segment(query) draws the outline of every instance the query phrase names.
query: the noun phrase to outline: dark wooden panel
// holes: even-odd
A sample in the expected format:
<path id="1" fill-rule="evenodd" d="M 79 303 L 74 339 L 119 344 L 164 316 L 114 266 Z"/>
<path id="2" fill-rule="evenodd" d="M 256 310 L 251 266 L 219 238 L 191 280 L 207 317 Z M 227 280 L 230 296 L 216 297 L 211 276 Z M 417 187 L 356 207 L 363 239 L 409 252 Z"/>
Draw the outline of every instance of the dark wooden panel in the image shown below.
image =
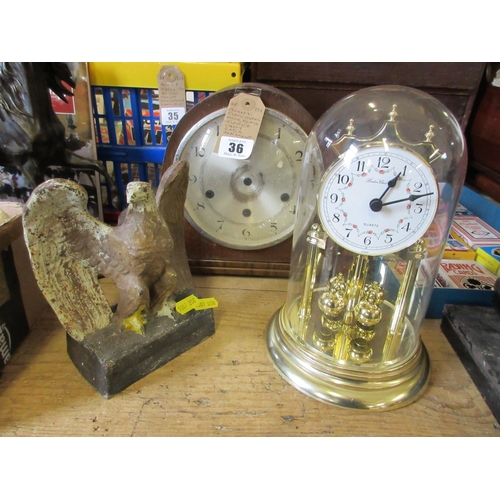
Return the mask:
<path id="1" fill-rule="evenodd" d="M 319 63 L 302 62 L 290 63 L 268 62 L 260 62 L 253 65 L 252 71 L 256 73 L 252 76 L 258 81 L 271 80 L 282 81 L 340 83 L 346 83 L 364 86 L 383 84 L 395 84 L 429 88 L 466 89 L 470 91 L 474 91 L 484 71 L 485 63 L 400 63 L 335 63 L 331 62 Z"/>
<path id="2" fill-rule="evenodd" d="M 488 80 L 478 95 L 476 103 L 476 109 L 468 130 L 468 142 L 469 164 L 467 175 L 467 180 L 472 186 L 486 194 L 500 203 L 500 88 L 493 85 Z"/>
<path id="3" fill-rule="evenodd" d="M 317 119 L 336 102 L 350 93 L 368 86 L 388 84 L 404 85 L 420 89 L 434 96 L 447 106 L 465 130 L 471 113 L 478 88 L 485 70 L 485 63 L 302 63 L 256 62 L 251 65 L 250 78 L 254 81 L 269 84 L 286 92 L 299 102 Z"/>
<path id="4" fill-rule="evenodd" d="M 500 88 L 489 84 L 485 88 L 484 92 L 478 97 L 478 102 L 477 111 L 471 125 L 469 140 L 469 151 L 470 157 L 479 163 L 495 171 L 500 174 Z"/>
<path id="5" fill-rule="evenodd" d="M 306 108 L 316 120 L 337 101 L 348 95 L 358 89 L 345 89 L 347 90 L 333 89 L 304 88 L 292 87 L 286 83 L 280 86 L 280 89 L 286 92 Z M 469 108 L 472 104 L 470 96 L 466 95 L 457 95 L 445 94 L 438 92 L 429 93 L 441 101 L 452 112 L 459 122 L 467 120 L 470 114 Z"/>

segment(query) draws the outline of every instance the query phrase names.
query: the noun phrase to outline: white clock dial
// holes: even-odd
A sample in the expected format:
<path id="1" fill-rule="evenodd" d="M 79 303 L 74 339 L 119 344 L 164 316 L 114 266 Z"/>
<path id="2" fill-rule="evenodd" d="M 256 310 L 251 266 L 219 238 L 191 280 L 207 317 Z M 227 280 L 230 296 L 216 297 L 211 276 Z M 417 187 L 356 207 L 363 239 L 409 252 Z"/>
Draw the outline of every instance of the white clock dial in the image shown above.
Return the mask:
<path id="1" fill-rule="evenodd" d="M 225 108 L 209 115 L 189 132 L 179 146 L 175 160 L 188 160 L 190 167 L 190 178 L 185 207 L 187 219 L 201 234 L 218 243 L 231 248 L 252 250 L 272 246 L 289 237 L 293 229 L 303 153 L 307 136 L 301 128 L 283 114 L 271 109 L 266 109 L 255 145 L 249 159 L 245 160 L 220 157 L 214 150 L 225 115 Z"/>
<path id="2" fill-rule="evenodd" d="M 318 195 L 318 210 L 321 222 L 325 230 L 333 240 L 341 246 L 353 252 L 366 255 L 382 255 L 402 250 L 419 240 L 426 232 L 435 217 L 439 199 L 439 190 L 432 170 L 424 160 L 409 150 L 394 146 L 384 147 L 363 147 L 354 156 L 347 154 L 324 174 Z"/>

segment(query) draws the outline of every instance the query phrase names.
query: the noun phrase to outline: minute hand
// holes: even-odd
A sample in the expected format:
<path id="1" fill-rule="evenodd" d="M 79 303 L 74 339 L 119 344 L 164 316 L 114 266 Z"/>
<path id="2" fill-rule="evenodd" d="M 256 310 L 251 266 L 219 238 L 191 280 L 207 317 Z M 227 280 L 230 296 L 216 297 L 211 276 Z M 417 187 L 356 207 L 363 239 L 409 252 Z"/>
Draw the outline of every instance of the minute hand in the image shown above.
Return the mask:
<path id="1" fill-rule="evenodd" d="M 406 201 L 410 201 L 412 202 L 422 197 L 427 196 L 434 194 L 433 192 L 429 192 L 431 193 L 419 194 L 420 195 L 413 194 L 406 198 L 387 202 L 382 204 L 382 206 L 385 206 L 402 202 Z"/>

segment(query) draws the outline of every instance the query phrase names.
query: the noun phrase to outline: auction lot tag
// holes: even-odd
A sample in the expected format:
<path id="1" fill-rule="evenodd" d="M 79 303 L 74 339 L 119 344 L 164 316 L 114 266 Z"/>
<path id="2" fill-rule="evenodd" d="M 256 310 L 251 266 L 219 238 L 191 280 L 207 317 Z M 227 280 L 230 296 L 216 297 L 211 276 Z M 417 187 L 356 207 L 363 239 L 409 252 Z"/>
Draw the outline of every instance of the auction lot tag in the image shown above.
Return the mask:
<path id="1" fill-rule="evenodd" d="M 161 108 L 161 125 L 176 125 L 185 114 L 186 112 L 185 108 L 179 107 L 172 108 Z"/>
<path id="2" fill-rule="evenodd" d="M 176 125 L 186 112 L 186 95 L 184 75 L 177 66 L 163 66 L 158 74 L 158 82 L 159 98 L 161 125 Z"/>
<path id="3" fill-rule="evenodd" d="M 220 138 L 215 148 L 215 152 L 222 157 L 240 159 L 248 159 L 251 154 L 258 135 L 265 109 L 260 97 L 254 95 L 243 93 L 239 93 L 233 97 L 230 101 L 221 127 Z"/>
<path id="4" fill-rule="evenodd" d="M 220 140 L 219 152 L 219 156 L 235 158 L 240 159 L 245 159 L 249 158 L 253 149 L 254 141 L 250 139 L 243 139 L 234 137 L 230 137 L 222 136 Z"/>

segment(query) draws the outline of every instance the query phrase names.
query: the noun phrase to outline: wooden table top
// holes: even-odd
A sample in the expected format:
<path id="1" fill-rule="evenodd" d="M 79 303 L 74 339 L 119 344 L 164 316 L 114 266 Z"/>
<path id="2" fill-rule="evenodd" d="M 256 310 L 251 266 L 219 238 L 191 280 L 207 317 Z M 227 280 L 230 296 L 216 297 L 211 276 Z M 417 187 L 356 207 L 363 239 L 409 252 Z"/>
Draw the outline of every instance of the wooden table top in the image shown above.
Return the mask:
<path id="1" fill-rule="evenodd" d="M 419 400 L 404 408 L 383 412 L 353 410 L 327 405 L 304 395 L 289 385 L 275 370 L 268 356 L 265 338 L 267 324 L 272 314 L 285 303 L 287 279 L 205 276 L 195 276 L 195 286 L 200 297 L 216 297 L 220 306 L 214 310 L 216 327 L 215 335 L 145 377 L 107 401 L 83 379 L 67 355 L 64 330 L 51 310 L 46 312 L 13 356 L 0 377 L 0 436 L 500 436 L 500 427 L 463 366 L 440 329 L 440 320 L 426 320 L 421 334 L 430 356 L 432 373 L 429 386 Z"/>

